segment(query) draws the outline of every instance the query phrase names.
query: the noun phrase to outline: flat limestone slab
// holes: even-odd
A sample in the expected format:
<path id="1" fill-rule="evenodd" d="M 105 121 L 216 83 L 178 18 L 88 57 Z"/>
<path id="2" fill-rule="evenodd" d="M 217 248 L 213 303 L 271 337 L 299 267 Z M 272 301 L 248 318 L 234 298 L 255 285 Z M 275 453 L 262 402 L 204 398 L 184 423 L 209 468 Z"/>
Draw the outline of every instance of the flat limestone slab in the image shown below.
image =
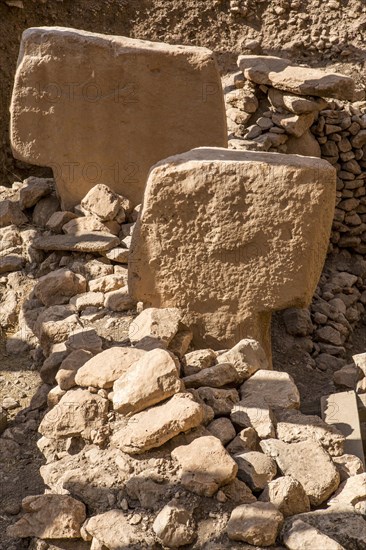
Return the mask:
<path id="1" fill-rule="evenodd" d="M 38 27 L 28 29 L 23 33 L 11 105 L 11 141 L 14 157 L 24 161 L 52 168 L 64 210 L 78 203 L 95 184 L 103 183 L 130 199 L 135 205 L 141 202 L 147 175 L 151 166 L 161 159 L 203 145 L 227 147 L 226 117 L 220 78 L 212 51 L 205 48 L 169 45 L 60 27 Z"/>
<path id="2" fill-rule="evenodd" d="M 365 467 L 365 458 L 363 448 L 358 410 L 357 397 L 355 391 L 348 391 L 328 395 L 330 396 L 323 396 L 321 400 L 322 416 L 324 421 L 338 428 L 346 437 L 344 448 L 344 453 L 354 455 L 360 458 Z"/>
<path id="3" fill-rule="evenodd" d="M 242 339 L 250 337 L 260 342 L 270 357 L 270 323 L 272 311 L 293 307 L 304 307 L 310 302 L 322 270 L 328 244 L 335 203 L 335 169 L 325 160 L 294 155 L 227 150 L 220 148 L 200 148 L 166 159 L 154 166 L 149 175 L 141 215 L 133 234 L 129 265 L 129 286 L 134 298 L 151 307 L 177 307 L 183 310 L 183 322 L 193 330 L 195 347 L 217 349 L 230 348 Z"/>
<path id="4" fill-rule="evenodd" d="M 322 69 L 291 65 L 291 60 L 270 56 L 243 55 L 238 57 L 238 66 L 243 72 L 245 77 L 255 83 L 273 86 L 275 88 L 301 95 L 310 95 L 324 97 L 334 98 L 351 101 L 355 100 L 355 82 L 351 77 L 336 73 L 331 73 Z"/>
<path id="5" fill-rule="evenodd" d="M 108 233 L 99 232 L 74 235 L 73 234 L 57 235 L 43 236 L 35 239 L 32 245 L 34 248 L 46 251 L 67 251 L 90 252 L 100 252 L 109 250 L 119 244 L 119 238 Z"/>

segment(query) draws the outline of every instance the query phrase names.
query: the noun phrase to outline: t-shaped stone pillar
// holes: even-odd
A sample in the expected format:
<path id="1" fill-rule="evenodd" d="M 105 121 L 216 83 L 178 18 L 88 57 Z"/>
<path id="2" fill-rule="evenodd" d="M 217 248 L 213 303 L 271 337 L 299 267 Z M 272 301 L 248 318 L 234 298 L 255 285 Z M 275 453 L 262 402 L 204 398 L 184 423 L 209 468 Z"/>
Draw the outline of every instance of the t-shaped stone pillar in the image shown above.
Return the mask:
<path id="1" fill-rule="evenodd" d="M 220 77 L 212 51 L 205 48 L 170 45 L 57 27 L 29 28 L 23 33 L 11 105 L 11 142 L 14 156 L 21 160 L 53 169 L 58 191 L 64 207 L 69 208 L 77 204 L 94 185 L 103 183 L 130 199 L 135 205 L 141 202 L 148 172 L 151 166 L 163 158 L 200 146 L 227 146 L 226 116 Z"/>
<path id="2" fill-rule="evenodd" d="M 253 337 L 261 343 L 270 357 L 270 325 L 272 312 L 290 307 L 303 307 L 309 304 L 321 273 L 327 250 L 335 204 L 336 171 L 328 162 L 317 158 L 269 153 L 235 151 L 218 148 L 198 148 L 181 155 L 166 159 L 155 165 L 149 175 L 141 215 L 134 232 L 130 257 L 130 292 L 147 306 L 182 308 L 184 320 L 194 331 L 194 344 L 219 349 L 231 347 L 243 337 Z"/>

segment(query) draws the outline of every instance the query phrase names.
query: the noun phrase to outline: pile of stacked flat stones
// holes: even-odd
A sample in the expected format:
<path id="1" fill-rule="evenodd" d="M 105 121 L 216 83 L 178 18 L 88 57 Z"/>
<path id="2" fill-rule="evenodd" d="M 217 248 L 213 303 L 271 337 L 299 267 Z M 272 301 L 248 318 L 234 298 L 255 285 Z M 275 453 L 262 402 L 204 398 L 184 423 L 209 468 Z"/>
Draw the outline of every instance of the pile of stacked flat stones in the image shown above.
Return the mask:
<path id="1" fill-rule="evenodd" d="M 101 184 L 92 189 L 73 213 L 59 210 L 52 180 L 35 178 L 14 185 L 12 200 L 2 200 L 1 225 L 4 261 L 8 262 L 2 284 L 22 290 L 22 277 L 28 274 L 24 302 L 19 294 L 12 297 L 21 305 L 20 324 L 28 325 L 8 340 L 8 351 L 15 353 L 38 342 L 34 357 L 44 358 L 40 373 L 43 380 L 38 408 L 48 407 L 39 427 L 41 437 L 37 443 L 46 460 L 40 471 L 47 488 L 45 494 L 25 497 L 22 516 L 7 532 L 14 538 L 32 537 L 31 549 L 41 550 L 57 548 L 103 550 L 154 548 L 232 548 L 235 540 L 258 546 L 281 544 L 290 549 L 299 549 L 310 543 L 315 548 L 361 548 L 365 537 L 365 473 L 360 459 L 344 452 L 344 435 L 315 416 L 301 414 L 299 392 L 289 374 L 272 371 L 263 350 L 255 340 L 245 339 L 229 350 L 191 349 L 192 332 L 182 324 L 179 309 L 145 309 L 133 320 L 121 342 L 101 335 L 98 323 L 102 318 L 107 323 L 135 307 L 126 285 L 125 255 L 138 208 L 133 211 L 126 200 Z M 4 431 L 2 439 L 10 444 L 21 431 L 21 423 Z"/>
<path id="2" fill-rule="evenodd" d="M 310 364 L 322 370 L 337 370 L 346 363 L 347 341 L 354 327 L 364 317 L 366 301 L 366 263 L 363 258 L 366 251 L 366 102 L 324 98 L 313 96 L 296 95 L 271 86 L 259 84 L 250 80 L 250 72 L 243 71 L 235 74 L 224 80 L 229 132 L 229 147 L 236 149 L 247 149 L 321 157 L 329 161 L 337 170 L 337 199 L 327 261 L 310 310 L 288 312 L 286 325 L 291 335 L 307 339 L 305 349 L 311 356 Z M 362 92 L 354 95 L 362 97 Z"/>

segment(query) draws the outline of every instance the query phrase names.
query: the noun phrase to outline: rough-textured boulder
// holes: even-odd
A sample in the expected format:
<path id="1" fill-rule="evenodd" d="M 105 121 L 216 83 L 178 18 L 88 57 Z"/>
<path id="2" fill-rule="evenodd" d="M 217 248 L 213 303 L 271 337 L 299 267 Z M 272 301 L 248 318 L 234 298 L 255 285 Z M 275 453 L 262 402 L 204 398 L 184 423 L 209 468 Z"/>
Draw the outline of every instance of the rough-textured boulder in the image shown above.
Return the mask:
<path id="1" fill-rule="evenodd" d="M 227 527 L 227 534 L 231 540 L 242 541 L 255 546 L 269 546 L 274 545 L 279 531 L 283 523 L 283 516 L 272 503 L 268 503 L 259 502 L 255 503 L 244 504 L 235 508 L 232 512 Z"/>
<path id="2" fill-rule="evenodd" d="M 101 548 L 102 544 L 110 550 L 120 550 L 123 548 L 128 548 L 139 542 L 139 534 L 138 529 L 129 523 L 125 517 L 125 513 L 121 510 L 111 510 L 107 512 L 93 516 L 86 521 L 83 526 L 83 530 L 97 540 L 101 544 L 95 548 Z"/>
<path id="3" fill-rule="evenodd" d="M 147 308 L 138 315 L 129 326 L 129 338 L 131 343 L 147 347 L 167 347 L 178 332 L 181 315 L 180 311 L 176 308 Z"/>
<path id="4" fill-rule="evenodd" d="M 235 477 L 238 470 L 237 465 L 227 452 L 220 441 L 215 436 L 205 436 L 196 439 L 188 445 L 178 447 L 171 453 L 173 458 L 177 460 L 181 468 L 180 481 L 185 488 L 200 495 L 209 497 L 213 495 L 221 485 L 229 484 Z"/>
<path id="5" fill-rule="evenodd" d="M 263 349 L 259 343 L 252 339 L 246 338 L 237 343 L 234 347 L 218 356 L 216 361 L 219 363 L 230 363 L 234 366 L 238 373 L 240 380 L 241 381 L 245 380 L 251 376 L 260 369 L 270 369 L 270 364 Z"/>
<path id="6" fill-rule="evenodd" d="M 285 517 L 310 511 L 310 504 L 309 499 L 299 481 L 290 476 L 283 476 L 269 482 L 259 497 L 259 501 L 270 502 L 276 506 Z"/>
<path id="7" fill-rule="evenodd" d="M 139 360 L 145 353 L 143 350 L 127 347 L 113 347 L 100 353 L 85 363 L 77 372 L 75 376 L 75 381 L 77 385 L 86 387 L 91 386 L 101 388 L 111 388 L 115 380 L 119 378 L 128 370 L 131 365 Z"/>
<path id="8" fill-rule="evenodd" d="M 212 52 L 204 48 L 177 46 L 92 33 L 68 28 L 43 27 L 27 29 L 23 34 L 11 108 L 11 141 L 14 155 L 21 160 L 39 165 L 52 167 L 58 190 L 65 208 L 76 205 L 95 184 L 104 183 L 136 204 L 141 203 L 147 172 L 155 162 L 170 155 L 179 153 L 201 145 L 227 146 L 226 123 L 220 78 Z"/>
<path id="9" fill-rule="evenodd" d="M 13 537 L 38 537 L 42 539 L 71 539 L 80 537 L 80 530 L 81 526 L 85 520 L 86 514 L 85 505 L 81 502 L 67 495 L 47 494 L 42 495 L 30 496 L 23 499 L 22 506 L 25 513 L 23 517 L 15 524 L 8 528 L 7 533 Z"/>
<path id="10" fill-rule="evenodd" d="M 74 350 L 63 360 L 57 373 L 55 378 L 61 390 L 68 390 L 76 385 L 75 378 L 76 373 L 78 369 L 82 367 L 86 362 L 90 360 L 93 356 L 91 352 L 84 350 Z"/>
<path id="11" fill-rule="evenodd" d="M 216 416 L 226 415 L 230 413 L 234 405 L 238 403 L 239 399 L 239 395 L 236 389 L 228 389 L 205 387 L 201 387 L 197 389 L 197 393 L 200 399 L 213 409 Z"/>
<path id="12" fill-rule="evenodd" d="M 177 501 L 171 501 L 159 512 L 153 524 L 153 529 L 157 536 L 164 546 L 171 548 L 177 548 L 192 543 L 196 537 L 195 526 L 192 514 L 193 513 Z"/>
<path id="13" fill-rule="evenodd" d="M 322 69 L 291 65 L 291 60 L 270 56 L 243 55 L 238 57 L 238 65 L 243 72 L 245 77 L 253 82 L 260 84 L 269 85 L 279 89 L 301 95 L 310 95 L 322 97 L 331 97 L 351 101 L 354 99 L 355 87 L 355 82 L 351 77 L 337 73 L 331 73 Z"/>
<path id="14" fill-rule="evenodd" d="M 300 519 L 296 519 L 283 530 L 282 537 L 284 544 L 288 550 L 320 549 L 323 550 L 344 550 L 344 547 L 314 527 L 305 522 Z"/>
<path id="15" fill-rule="evenodd" d="M 209 349 L 203 349 L 201 350 L 195 350 L 186 354 L 183 359 L 183 371 L 185 376 L 189 376 L 195 374 L 201 370 L 208 368 L 214 365 L 216 361 L 216 354 L 213 350 Z"/>
<path id="16" fill-rule="evenodd" d="M 272 311 L 292 306 L 305 306 L 310 302 L 321 272 L 328 244 L 335 202 L 335 170 L 325 161 L 308 157 L 210 148 L 200 148 L 162 161 L 150 171 L 141 214 L 133 233 L 130 256 L 130 285 L 132 296 L 149 306 L 164 307 L 178 306 L 183 312 L 183 322 L 193 330 L 193 345 L 215 349 L 230 348 L 244 336 L 256 339 L 270 356 L 269 328 Z M 205 208 L 191 207 L 205 203 Z M 283 208 L 284 195 L 288 206 Z"/>
<path id="17" fill-rule="evenodd" d="M 160 349 L 156 349 L 144 354 L 138 361 L 131 365 L 125 373 L 119 378 L 115 382 L 113 386 L 113 405 L 115 410 L 123 414 L 127 414 L 136 413 L 160 402 L 183 390 L 184 386 L 182 382 L 179 378 L 179 363 L 167 351 Z"/>
<path id="18" fill-rule="evenodd" d="M 296 385 L 291 377 L 288 373 L 284 372 L 264 370 L 258 370 L 254 375 L 241 386 L 240 392 L 243 401 L 249 400 L 254 404 L 256 400 L 265 402 L 268 406 L 273 408 L 296 409 L 300 407 L 300 395 Z"/>
<path id="19" fill-rule="evenodd" d="M 257 395 L 252 398 L 248 398 L 240 401 L 233 407 L 230 417 L 233 423 L 242 428 L 254 428 L 260 438 L 271 438 L 276 436 L 275 423 L 275 418 L 272 411 L 268 406 L 266 402 Z"/>
<path id="20" fill-rule="evenodd" d="M 59 269 L 48 274 L 40 278 L 34 289 L 35 295 L 47 306 L 63 304 L 67 303 L 72 296 L 86 291 L 86 281 L 84 277 L 67 269 Z"/>
<path id="21" fill-rule="evenodd" d="M 19 205 L 22 210 L 33 207 L 41 198 L 49 194 L 53 191 L 54 187 L 54 183 L 53 179 L 44 178 L 40 178 L 31 176 L 24 181 L 25 185 L 20 189 L 19 198 Z"/>
<path id="22" fill-rule="evenodd" d="M 113 434 L 112 441 L 116 447 L 127 453 L 134 454 L 139 454 L 162 445 L 180 433 L 185 432 L 200 425 L 203 421 L 204 417 L 204 410 L 203 406 L 194 401 L 192 396 L 187 393 L 180 393 L 175 395 L 166 402 L 136 414 L 131 417 L 124 426 Z"/>
<path id="23" fill-rule="evenodd" d="M 320 444 L 314 440 L 310 440 L 302 442 L 289 444 L 273 439 L 260 441 L 260 446 L 264 452 L 276 460 L 278 466 L 281 472 L 286 475 L 290 475 L 300 482 L 309 498 L 311 504 L 315 506 L 320 504 L 326 500 L 339 486 L 340 478 L 339 474 L 329 456 L 324 450 Z"/>
<path id="24" fill-rule="evenodd" d="M 256 491 L 261 490 L 274 478 L 277 472 L 276 462 L 270 457 L 260 452 L 254 451 L 247 451 L 249 452 L 244 452 L 234 455 L 234 458 L 238 465 L 238 478 L 248 484 L 251 489 Z"/>

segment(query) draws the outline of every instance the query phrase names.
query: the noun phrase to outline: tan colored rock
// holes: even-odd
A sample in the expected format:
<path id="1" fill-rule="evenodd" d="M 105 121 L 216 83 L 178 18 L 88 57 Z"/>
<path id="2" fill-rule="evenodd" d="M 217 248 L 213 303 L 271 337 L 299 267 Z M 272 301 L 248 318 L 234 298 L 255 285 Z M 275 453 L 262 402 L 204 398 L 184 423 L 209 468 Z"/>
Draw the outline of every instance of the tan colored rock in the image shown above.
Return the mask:
<path id="1" fill-rule="evenodd" d="M 241 396 L 243 401 L 250 400 L 254 402 L 256 399 L 264 401 L 270 407 L 275 408 L 298 409 L 300 405 L 300 394 L 292 378 L 288 373 L 284 372 L 264 370 L 258 370 L 250 379 L 243 383 L 240 390 Z"/>
<path id="2" fill-rule="evenodd" d="M 32 246 L 37 249 L 47 251 L 66 251 L 99 253 L 110 250 L 119 243 L 119 238 L 109 233 L 97 232 L 87 232 L 89 233 L 74 235 L 72 234 L 44 236 L 34 239 Z"/>
<path id="3" fill-rule="evenodd" d="M 63 225 L 62 229 L 65 234 L 72 235 L 80 235 L 87 234 L 91 232 L 98 232 L 111 233 L 106 225 L 99 220 L 96 216 L 88 215 L 83 217 L 76 217 L 72 219 Z"/>
<path id="4" fill-rule="evenodd" d="M 305 157 L 214 148 L 200 148 L 160 162 L 150 171 L 141 214 L 133 234 L 130 256 L 130 289 L 133 296 L 147 306 L 160 307 L 179 307 L 183 313 L 182 321 L 194 332 L 193 344 L 197 347 L 209 347 L 213 349 L 230 348 L 245 336 L 258 340 L 270 358 L 269 328 L 272 311 L 292 306 L 305 307 L 310 302 L 322 270 L 328 243 L 335 202 L 335 170 L 326 161 Z M 205 209 L 191 209 L 192 201 L 205 205 Z M 288 208 L 282 208 L 282 196 L 286 196 Z M 185 253 L 177 255 L 177 247 Z"/>
<path id="5" fill-rule="evenodd" d="M 177 334 L 173 338 L 169 344 L 168 349 L 171 352 L 175 355 L 181 360 L 182 360 L 184 356 L 187 352 L 191 343 L 193 336 L 192 330 L 187 329 L 181 329 L 183 330 L 178 330 Z"/>
<path id="6" fill-rule="evenodd" d="M 52 306 L 39 314 L 34 327 L 34 332 L 38 338 L 42 347 L 45 350 L 46 354 L 53 344 L 60 343 L 66 340 L 70 334 L 81 328 L 79 319 L 76 313 L 75 307 L 69 304 L 65 305 Z"/>
<path id="7" fill-rule="evenodd" d="M 289 444 L 273 439 L 268 439 L 260 442 L 260 446 L 265 453 L 275 459 L 280 470 L 285 475 L 289 475 L 300 482 L 309 498 L 311 505 L 316 506 L 325 501 L 338 487 L 340 480 L 338 472 L 329 456 L 324 450 L 319 443 L 314 440 L 310 440 L 302 442 Z"/>
<path id="8" fill-rule="evenodd" d="M 171 45 L 59 27 L 28 28 L 23 34 L 11 108 L 11 141 L 14 155 L 21 160 L 42 166 L 52 166 L 57 187 L 64 208 L 69 208 L 79 203 L 88 191 L 97 184 L 103 183 L 130 200 L 135 205 L 141 203 L 147 174 L 151 166 L 160 159 L 202 145 L 227 146 L 225 110 L 219 73 L 211 51 L 204 48 Z M 177 126 L 177 118 L 182 111 L 181 124 Z"/>
<path id="9" fill-rule="evenodd" d="M 242 541 L 255 546 L 269 546 L 274 545 L 278 534 L 283 524 L 283 516 L 272 503 L 256 502 L 242 505 L 237 507 L 232 511 L 227 527 L 227 533 L 230 540 Z"/>
<path id="10" fill-rule="evenodd" d="M 110 510 L 104 513 L 96 515 L 90 518 L 84 523 L 83 528 L 86 532 L 99 542 L 101 546 L 95 548 L 101 548 L 106 547 L 110 550 L 121 550 L 121 548 L 128 548 L 140 542 L 139 529 L 128 522 L 124 511 L 120 510 Z"/>
<path id="11" fill-rule="evenodd" d="M 282 92 L 276 88 L 270 87 L 268 91 L 268 97 L 271 104 L 277 109 L 284 109 L 295 114 L 302 114 L 316 112 L 326 108 L 327 103 L 324 99 L 313 97 L 302 97 L 297 95 L 287 94 Z"/>
<path id="12" fill-rule="evenodd" d="M 114 382 L 119 378 L 136 362 L 145 355 L 144 351 L 129 347 L 113 347 L 103 351 L 85 363 L 77 372 L 75 376 L 75 381 L 77 385 L 86 387 L 111 388 Z"/>
<path id="13" fill-rule="evenodd" d="M 154 308 L 148 308 L 140 313 L 129 326 L 129 338 L 132 344 L 160 344 L 167 347 L 179 330 L 179 324 L 181 317 L 180 311 L 176 308 L 166 308 L 162 309 Z"/>
<path id="14" fill-rule="evenodd" d="M 220 388 L 229 384 L 236 384 L 240 382 L 240 378 L 236 370 L 232 364 L 228 363 L 220 363 L 209 368 L 203 369 L 195 374 L 190 375 L 183 378 L 185 384 L 187 388 L 198 388 L 206 386 L 216 388 Z"/>
<path id="15" fill-rule="evenodd" d="M 68 211 L 56 211 L 51 215 L 46 224 L 46 228 L 54 232 L 59 233 L 62 231 L 63 226 L 69 222 L 73 219 L 77 218 L 77 215 L 75 213 Z"/>
<path id="16" fill-rule="evenodd" d="M 214 365 L 216 361 L 216 354 L 213 350 L 209 349 L 204 349 L 200 350 L 195 350 L 186 354 L 183 359 L 183 368 L 184 376 L 189 376 Z"/>
<path id="17" fill-rule="evenodd" d="M 237 371 L 241 381 L 245 380 L 251 376 L 260 369 L 270 369 L 270 365 L 263 348 L 258 342 L 252 339 L 246 338 L 237 343 L 234 347 L 218 356 L 216 361 L 219 363 L 231 363 Z"/>
<path id="18" fill-rule="evenodd" d="M 332 457 L 332 459 L 340 475 L 341 482 L 344 481 L 350 477 L 355 476 L 364 472 L 365 471 L 364 466 L 360 458 L 354 455 L 349 454 L 345 454 L 340 456 Z"/>
<path id="19" fill-rule="evenodd" d="M 171 454 L 173 459 L 177 460 L 181 468 L 180 479 L 181 484 L 187 489 L 200 495 L 210 497 L 217 491 L 220 486 L 230 483 L 236 476 L 238 469 L 237 465 L 227 452 L 220 441 L 215 437 L 211 435 L 197 438 L 188 445 L 181 446 L 174 449 Z"/>
<path id="20" fill-rule="evenodd" d="M 167 351 L 160 349 L 155 349 L 142 355 L 140 359 L 129 367 L 123 375 L 114 382 L 113 389 L 113 404 L 114 410 L 124 415 L 137 413 L 162 401 L 183 390 L 184 386 L 182 382 L 179 378 L 179 363 Z"/>
<path id="21" fill-rule="evenodd" d="M 227 499 L 228 500 L 236 504 L 241 504 L 254 502 L 257 500 L 247 485 L 242 481 L 236 478 L 232 482 L 222 487 L 221 487 L 220 491 L 222 491 Z"/>
<path id="22" fill-rule="evenodd" d="M 63 361 L 60 366 L 55 378 L 61 390 L 65 391 L 70 389 L 76 385 L 75 377 L 77 370 L 85 364 L 89 360 L 94 356 L 91 352 L 84 350 L 75 350 L 68 355 Z"/>
<path id="23" fill-rule="evenodd" d="M 45 436 L 53 439 L 81 436 L 89 440 L 92 430 L 99 430 L 106 423 L 108 408 L 108 401 L 97 394 L 93 394 L 86 390 L 78 388 L 69 390 L 61 399 L 55 407 L 45 415 L 39 427 L 39 432 Z"/>
<path id="24" fill-rule="evenodd" d="M 300 482 L 290 476 L 283 476 L 269 482 L 259 497 L 259 501 L 270 502 L 276 506 L 285 517 L 294 515 L 310 511 L 310 504 L 309 499 L 304 490 Z"/>
<path id="25" fill-rule="evenodd" d="M 25 263 L 25 259 L 21 255 L 15 254 L 10 254 L 0 258 L 0 274 L 17 271 L 21 270 Z"/>
<path id="26" fill-rule="evenodd" d="M 112 191 L 109 187 L 103 184 L 98 184 L 90 189 L 81 202 L 82 207 L 98 217 L 103 221 L 107 221 L 115 219 L 120 209 L 120 204 L 118 195 Z"/>
<path id="27" fill-rule="evenodd" d="M 19 538 L 36 537 L 43 539 L 72 539 L 80 537 L 80 528 L 86 517 L 85 505 L 81 502 L 67 495 L 51 494 L 44 494 L 42 495 L 28 496 L 22 500 L 22 507 L 25 513 L 23 517 L 7 529 L 8 536 Z"/>
<path id="28" fill-rule="evenodd" d="M 238 477 L 248 485 L 251 489 L 256 491 L 261 490 L 274 478 L 277 472 L 276 462 L 270 457 L 258 451 L 247 451 L 249 452 L 244 452 L 234 455 L 234 459 L 238 465 Z"/>
<path id="29" fill-rule="evenodd" d="M 41 300 L 43 304 L 47 306 L 63 304 L 67 303 L 72 296 L 86 291 L 86 281 L 84 277 L 71 271 L 68 269 L 58 269 L 60 270 L 53 271 L 40 278 L 34 288 L 34 292 L 37 298 Z"/>
<path id="30" fill-rule="evenodd" d="M 179 501 L 173 500 L 166 505 L 158 514 L 152 526 L 153 530 L 163 545 L 169 548 L 177 548 L 192 543 L 196 537 L 195 523 L 191 511 L 187 510 Z"/>
<path id="31" fill-rule="evenodd" d="M 238 66 L 243 71 L 245 78 L 258 84 L 268 85 L 278 89 L 301 95 L 310 95 L 329 98 L 334 98 L 353 101 L 355 92 L 355 82 L 351 77 L 336 73 L 331 73 L 322 69 L 291 65 L 291 60 L 270 56 L 248 55 L 243 55 L 238 57 Z"/>
<path id="32" fill-rule="evenodd" d="M 204 417 L 204 411 L 203 406 L 194 401 L 193 397 L 188 393 L 180 393 L 175 395 L 166 402 L 136 414 L 127 421 L 126 425 L 114 433 L 112 439 L 113 444 L 124 452 L 131 454 L 140 454 L 153 448 L 159 447 L 180 433 L 185 432 L 200 425 Z"/>
<path id="33" fill-rule="evenodd" d="M 2 200 L 0 203 L 0 227 L 12 225 L 20 226 L 28 222 L 28 217 L 20 210 L 19 202 L 15 201 L 7 200 Z"/>
<path id="34" fill-rule="evenodd" d="M 285 114 L 279 113 L 274 113 L 272 117 L 273 122 L 277 125 L 283 128 L 289 134 L 298 138 L 299 138 L 310 128 L 314 121 L 314 115 L 315 114 L 311 113 L 300 115 Z"/>
<path id="35" fill-rule="evenodd" d="M 94 355 L 102 351 L 103 342 L 101 338 L 98 334 L 95 329 L 91 328 L 83 328 L 72 332 L 67 340 L 66 339 L 65 346 L 69 351 L 82 349 L 90 352 L 94 354 Z"/>
<path id="36" fill-rule="evenodd" d="M 321 158 L 321 151 L 320 146 L 318 142 L 309 129 L 299 139 L 292 135 L 286 142 L 286 146 L 287 154 L 292 154 L 306 156 Z"/>
<path id="37" fill-rule="evenodd" d="M 340 507 L 352 505 L 356 511 L 364 515 L 366 514 L 366 473 L 362 473 L 357 475 L 350 477 L 341 483 L 337 491 L 328 502 L 328 506 Z"/>
<path id="38" fill-rule="evenodd" d="M 230 415 L 232 422 L 236 425 L 242 428 L 254 428 L 256 432 L 261 439 L 276 437 L 275 420 L 274 414 L 271 409 L 267 404 L 259 395 L 253 396 L 255 397 L 239 401 L 233 408 Z"/>
<path id="39" fill-rule="evenodd" d="M 288 550 L 320 549 L 323 550 L 344 550 L 344 547 L 314 527 L 305 522 L 300 519 L 295 519 L 289 528 L 285 530 L 282 536 L 284 544 Z"/>
<path id="40" fill-rule="evenodd" d="M 117 247 L 106 252 L 106 257 L 114 262 L 116 262 L 122 264 L 128 264 L 129 258 L 129 248 Z"/>
<path id="41" fill-rule="evenodd" d="M 101 292 L 87 292 L 75 295 L 71 298 L 69 303 L 75 306 L 78 311 L 82 311 L 89 307 L 96 307 L 98 308 L 103 306 L 104 302 L 104 294 Z"/>
<path id="42" fill-rule="evenodd" d="M 276 427 L 278 439 L 290 443 L 304 441 L 311 439 L 318 441 L 331 456 L 338 456 L 343 454 L 345 438 L 343 434 L 336 428 L 324 422 L 320 417 L 313 415 L 305 415 L 296 410 L 291 409 L 289 410 L 277 410 L 275 414 L 277 422 Z"/>
<path id="43" fill-rule="evenodd" d="M 104 298 L 104 307 L 117 312 L 130 310 L 136 308 L 136 301 L 131 297 L 127 284 L 124 287 L 111 291 L 105 293 Z"/>
<path id="44" fill-rule="evenodd" d="M 108 275 L 102 276 L 95 279 L 89 281 L 89 290 L 92 292 L 103 292 L 105 293 L 123 288 L 127 283 L 127 278 L 128 274 L 126 268 L 126 273 L 119 273 Z"/>
<path id="45" fill-rule="evenodd" d="M 24 181 L 25 186 L 21 188 L 19 194 L 19 205 L 22 210 L 33 207 L 41 198 L 50 194 L 54 189 L 54 180 L 47 178 L 40 178 L 32 176 Z"/>

